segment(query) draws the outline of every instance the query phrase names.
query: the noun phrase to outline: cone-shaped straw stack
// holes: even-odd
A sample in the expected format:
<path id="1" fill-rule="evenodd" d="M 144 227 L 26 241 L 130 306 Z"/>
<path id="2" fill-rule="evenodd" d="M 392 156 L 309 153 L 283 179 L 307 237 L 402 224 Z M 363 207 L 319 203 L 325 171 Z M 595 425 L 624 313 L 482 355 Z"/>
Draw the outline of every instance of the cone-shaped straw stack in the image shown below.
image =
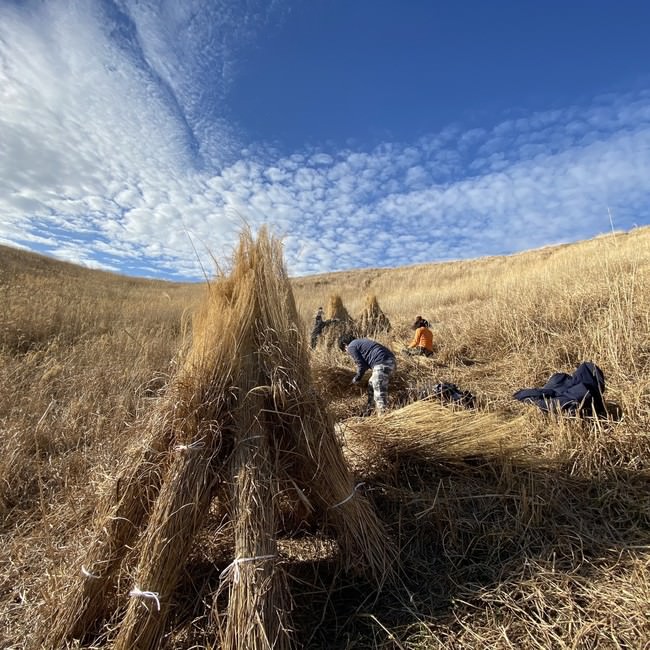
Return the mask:
<path id="1" fill-rule="evenodd" d="M 93 633 L 106 606 L 104 595 L 111 586 L 127 608 L 115 641 L 115 648 L 147 650 L 158 647 L 176 587 L 194 538 L 216 494 L 223 495 L 216 508 L 229 515 L 234 533 L 235 557 L 221 576 L 221 585 L 212 602 L 223 648 L 288 648 L 293 644 L 288 617 L 291 601 L 277 551 L 278 509 L 288 493 L 296 501 L 309 502 L 314 517 L 337 537 L 343 567 L 365 573 L 379 585 L 391 577 L 395 552 L 369 501 L 357 493 L 331 421 L 311 384 L 309 356 L 283 262 L 281 245 L 262 230 L 256 242 L 248 231 L 243 234 L 230 276 L 219 278 L 208 286 L 207 298 L 194 323 L 191 350 L 147 430 L 161 432 L 148 438 L 149 447 L 124 475 L 130 478 L 129 510 L 121 506 L 124 496 L 98 519 L 98 540 L 83 566 L 89 565 L 82 586 L 75 584 L 61 609 L 61 622 L 49 637 L 58 648 L 66 638 Z M 134 540 L 137 566 L 117 572 Z M 118 512 L 126 519 L 128 534 L 105 526 Z M 101 583 L 91 609 L 86 583 Z M 128 584 L 128 594 L 114 583 Z M 218 611 L 225 601 L 228 610 Z"/>
<path id="2" fill-rule="evenodd" d="M 362 313 L 357 322 L 359 336 L 373 338 L 380 334 L 385 334 L 391 331 L 391 325 L 389 320 L 381 309 L 375 295 L 369 295 L 366 300 L 366 304 Z"/>
<path id="3" fill-rule="evenodd" d="M 344 323 L 352 323 L 352 318 L 343 304 L 341 297 L 338 295 L 331 295 L 328 300 L 326 312 L 326 318 L 329 319 L 335 318 Z"/>
<path id="4" fill-rule="evenodd" d="M 338 295 L 331 295 L 328 300 L 327 306 L 325 311 L 326 319 L 334 319 L 335 321 L 326 328 L 319 340 L 326 349 L 337 347 L 339 336 L 350 333 L 357 336 L 357 329 L 356 324 L 343 304 L 341 297 Z"/>

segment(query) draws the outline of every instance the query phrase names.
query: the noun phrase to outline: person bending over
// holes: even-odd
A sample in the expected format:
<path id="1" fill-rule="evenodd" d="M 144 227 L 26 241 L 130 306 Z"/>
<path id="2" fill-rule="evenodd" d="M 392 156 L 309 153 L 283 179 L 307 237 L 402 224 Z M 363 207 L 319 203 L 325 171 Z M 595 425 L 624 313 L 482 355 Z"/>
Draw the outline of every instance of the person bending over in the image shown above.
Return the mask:
<path id="1" fill-rule="evenodd" d="M 375 408 L 377 415 L 386 412 L 388 400 L 388 386 L 390 378 L 396 369 L 396 358 L 392 351 L 374 340 L 367 338 L 356 338 L 350 334 L 344 334 L 339 339 L 339 348 L 350 355 L 356 364 L 357 371 L 352 380 L 353 385 L 358 383 L 369 368 L 372 372 L 368 385 L 368 409 Z"/>

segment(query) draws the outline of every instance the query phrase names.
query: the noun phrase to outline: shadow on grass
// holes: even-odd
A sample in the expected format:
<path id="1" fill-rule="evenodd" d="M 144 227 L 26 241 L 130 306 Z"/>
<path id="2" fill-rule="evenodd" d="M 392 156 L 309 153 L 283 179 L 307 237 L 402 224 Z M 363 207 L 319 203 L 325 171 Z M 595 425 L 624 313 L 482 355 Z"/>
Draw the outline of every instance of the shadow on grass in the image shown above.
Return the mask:
<path id="1" fill-rule="evenodd" d="M 453 624 L 453 612 L 459 602 L 469 607 L 485 590 L 523 579 L 534 579 L 535 569 L 540 567 L 588 581 L 594 578 L 595 566 L 615 564 L 622 551 L 647 546 L 650 535 L 650 484 L 646 475 L 618 470 L 600 481 L 575 478 L 568 467 L 552 468 L 475 458 L 456 463 L 427 463 L 402 458 L 396 474 L 389 481 L 379 476 L 371 493 L 383 520 L 399 543 L 401 585 L 384 589 L 378 596 L 369 585 L 344 575 L 335 576 L 333 566 L 296 567 L 293 595 L 297 606 L 293 618 L 305 648 L 359 648 L 400 647 L 399 634 L 422 621 Z"/>
<path id="2" fill-rule="evenodd" d="M 615 470 L 599 481 L 576 477 L 569 466 L 552 467 L 475 457 L 456 462 L 427 462 L 401 456 L 392 473 L 362 477 L 370 487 L 368 494 L 400 549 L 398 585 L 387 585 L 378 593 L 375 587 L 357 576 L 341 572 L 335 556 L 319 559 L 302 558 L 282 559 L 283 568 L 287 571 L 293 606 L 291 617 L 295 647 L 336 650 L 407 647 L 410 630 L 421 624 L 454 627 L 458 612 L 472 617 L 472 607 L 481 607 L 481 595 L 494 588 L 524 591 L 537 570 L 545 567 L 554 574 L 590 582 L 600 566 L 613 565 L 624 550 L 647 545 L 650 534 L 650 483 L 644 474 Z M 175 606 L 168 622 L 169 647 L 208 647 L 215 641 L 216 629 L 211 615 L 212 595 L 217 591 L 224 560 L 210 559 L 210 553 L 200 553 L 191 560 L 175 593 Z M 319 534 L 316 530 L 304 531 L 305 540 Z M 224 612 L 227 607 L 226 592 L 219 601 Z"/>

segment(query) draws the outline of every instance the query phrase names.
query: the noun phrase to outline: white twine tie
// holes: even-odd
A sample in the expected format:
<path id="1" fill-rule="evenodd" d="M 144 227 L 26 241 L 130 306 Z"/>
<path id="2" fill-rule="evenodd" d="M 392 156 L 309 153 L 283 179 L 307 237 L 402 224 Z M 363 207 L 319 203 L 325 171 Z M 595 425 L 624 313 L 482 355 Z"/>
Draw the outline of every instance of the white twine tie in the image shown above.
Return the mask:
<path id="1" fill-rule="evenodd" d="M 129 596 L 139 598 L 147 599 L 155 601 L 157 611 L 160 611 L 160 604 L 159 595 L 157 592 L 147 591 L 143 591 L 138 588 L 139 587 L 135 587 L 129 592 Z"/>
<path id="2" fill-rule="evenodd" d="M 82 565 L 81 567 L 81 571 L 82 575 L 86 577 L 86 578 L 99 579 L 99 576 L 94 574 L 89 571 Z"/>
<path id="3" fill-rule="evenodd" d="M 344 499 L 338 503 L 332 506 L 330 506 L 330 510 L 331 509 L 337 508 L 346 503 L 354 497 L 358 489 L 365 485 L 365 482 L 361 482 L 357 484 L 356 484 L 351 493 Z"/>
<path id="4" fill-rule="evenodd" d="M 174 449 L 176 451 L 185 451 L 190 450 L 201 449 L 205 447 L 205 442 L 202 440 L 198 440 L 194 442 L 189 444 L 180 444 L 175 446 Z"/>
<path id="5" fill-rule="evenodd" d="M 238 583 L 240 578 L 240 572 L 239 565 L 245 563 L 264 560 L 273 559 L 278 556 L 274 554 L 269 555 L 265 555 L 239 558 L 235 558 L 221 573 L 220 582 L 232 580 L 233 583 Z"/>

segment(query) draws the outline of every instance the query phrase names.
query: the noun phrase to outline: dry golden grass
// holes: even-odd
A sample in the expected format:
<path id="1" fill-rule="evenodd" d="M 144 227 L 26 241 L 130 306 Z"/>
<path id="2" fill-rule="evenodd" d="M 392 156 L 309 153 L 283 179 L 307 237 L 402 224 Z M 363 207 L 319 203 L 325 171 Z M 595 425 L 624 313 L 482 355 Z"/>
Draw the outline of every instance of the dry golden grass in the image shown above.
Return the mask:
<path id="1" fill-rule="evenodd" d="M 384 333 L 388 333 L 391 329 L 390 321 L 383 312 L 380 307 L 376 296 L 371 294 L 366 299 L 365 308 L 357 320 L 357 325 L 360 336 L 373 338 Z"/>
<path id="2" fill-rule="evenodd" d="M 378 592 L 363 578 L 341 573 L 331 551 L 303 550 L 299 538 L 287 570 L 295 606 L 292 624 L 307 648 L 646 648 L 650 638 L 650 228 L 510 256 L 397 269 L 366 270 L 291 280 L 306 334 L 316 308 L 336 295 L 349 314 L 363 313 L 365 296 L 375 295 L 393 328 L 377 337 L 398 352 L 411 338 L 410 324 L 417 313 L 431 321 L 436 353 L 432 359 L 398 357 L 398 374 L 389 391 L 394 398 L 408 399 L 411 388 L 449 380 L 478 396 L 479 409 L 473 412 L 439 411 L 448 428 L 433 426 L 418 403 L 389 414 L 384 422 L 372 417 L 346 423 L 367 434 L 371 449 L 357 445 L 354 462 L 357 481 L 398 541 L 400 586 Z M 19 649 L 34 646 L 33 627 L 61 605 L 53 585 L 74 559 L 79 545 L 92 540 L 92 524 L 103 493 L 112 487 L 142 431 L 138 426 L 174 375 L 184 333 L 203 287 L 123 278 L 0 247 L 0 646 Z M 623 409 L 622 421 L 573 421 L 547 417 L 513 400 L 512 393 L 522 387 L 540 386 L 555 371 L 571 372 L 584 359 L 598 363 L 608 380 L 605 398 L 616 401 Z M 218 570 L 212 569 L 209 535 L 196 547 L 180 581 L 186 586 L 177 608 L 170 614 L 167 648 L 218 647 L 197 585 L 217 586 Z M 332 415 L 341 421 L 358 414 L 364 402 L 364 389 L 347 385 L 351 361 L 336 349 L 319 346 L 310 357 L 315 386 Z M 490 432 L 516 425 L 516 444 L 495 452 Z M 323 531 L 308 529 L 304 549 L 315 549 Z M 218 512 L 206 515 L 206 526 L 218 531 Z M 349 453 L 353 438 L 341 439 Z"/>

